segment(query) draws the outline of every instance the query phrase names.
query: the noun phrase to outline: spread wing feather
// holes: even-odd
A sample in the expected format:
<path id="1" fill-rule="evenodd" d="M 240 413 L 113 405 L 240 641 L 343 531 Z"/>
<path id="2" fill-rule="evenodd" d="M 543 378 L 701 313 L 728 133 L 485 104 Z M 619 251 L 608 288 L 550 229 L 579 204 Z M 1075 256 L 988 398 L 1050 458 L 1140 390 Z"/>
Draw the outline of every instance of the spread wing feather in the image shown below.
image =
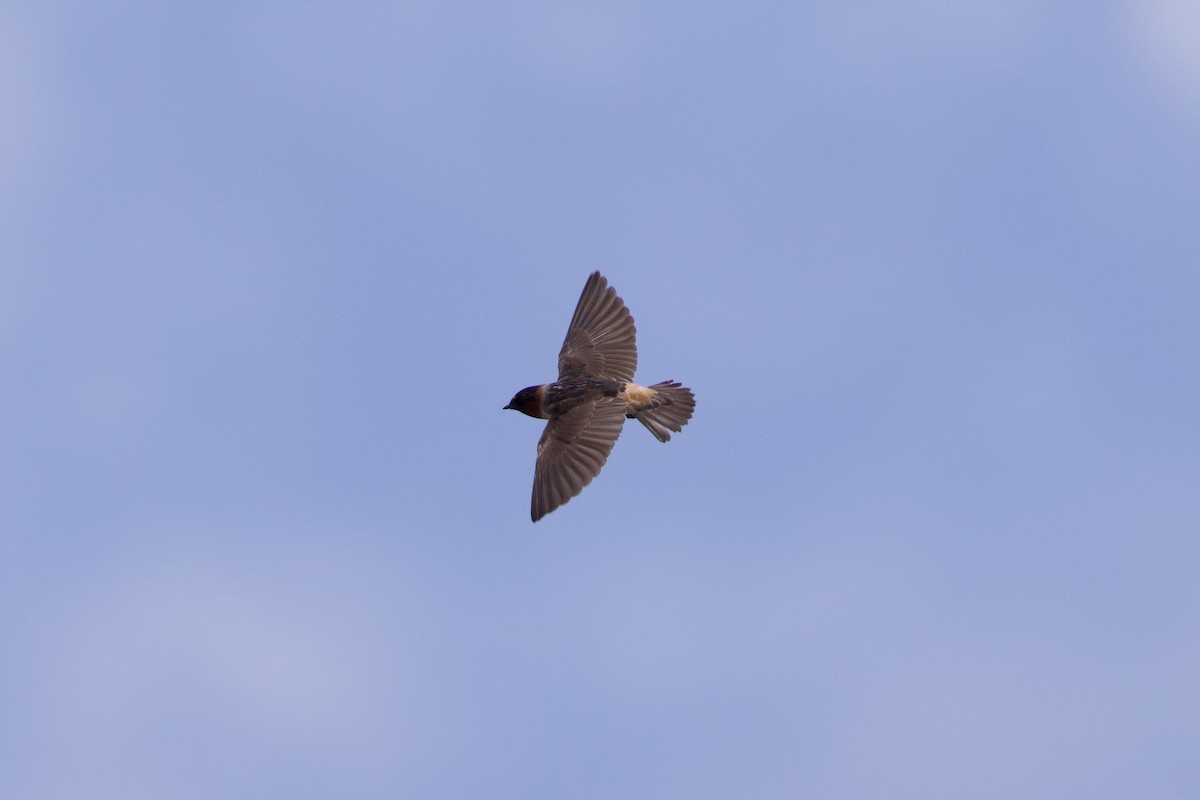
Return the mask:
<path id="1" fill-rule="evenodd" d="M 637 367 L 636 330 L 632 316 L 614 289 L 608 286 L 606 279 L 597 271 L 588 278 L 576 308 L 559 356 L 559 380 L 582 377 L 599 377 L 628 382 L 632 380 Z"/>
<path id="2" fill-rule="evenodd" d="M 602 469 L 621 431 L 624 420 L 625 403 L 615 398 L 602 398 L 583 403 L 548 422 L 539 441 L 531 505 L 531 515 L 534 522 L 579 494 Z"/>

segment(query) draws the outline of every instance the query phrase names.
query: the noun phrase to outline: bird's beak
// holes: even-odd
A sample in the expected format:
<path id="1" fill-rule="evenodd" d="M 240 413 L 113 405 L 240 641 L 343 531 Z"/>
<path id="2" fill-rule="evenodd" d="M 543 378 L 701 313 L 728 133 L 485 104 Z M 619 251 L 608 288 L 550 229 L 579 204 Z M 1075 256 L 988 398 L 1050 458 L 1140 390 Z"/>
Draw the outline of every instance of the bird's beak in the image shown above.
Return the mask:
<path id="1" fill-rule="evenodd" d="M 512 409 L 513 407 L 511 403 L 510 401 L 510 403 L 505 405 L 505 406 L 502 408 L 506 410 L 508 409 Z"/>

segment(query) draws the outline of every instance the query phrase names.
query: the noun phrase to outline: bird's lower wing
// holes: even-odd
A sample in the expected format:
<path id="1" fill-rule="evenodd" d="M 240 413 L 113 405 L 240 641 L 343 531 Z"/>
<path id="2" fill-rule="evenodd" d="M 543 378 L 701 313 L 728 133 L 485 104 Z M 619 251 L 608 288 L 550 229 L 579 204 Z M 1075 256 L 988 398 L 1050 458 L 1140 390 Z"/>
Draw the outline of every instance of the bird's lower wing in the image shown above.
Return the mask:
<path id="1" fill-rule="evenodd" d="M 600 471 L 620 434 L 625 417 L 625 403 L 619 399 L 605 397 L 596 401 L 584 403 L 549 421 L 539 441 L 532 497 L 531 515 L 534 522 L 579 494 Z"/>

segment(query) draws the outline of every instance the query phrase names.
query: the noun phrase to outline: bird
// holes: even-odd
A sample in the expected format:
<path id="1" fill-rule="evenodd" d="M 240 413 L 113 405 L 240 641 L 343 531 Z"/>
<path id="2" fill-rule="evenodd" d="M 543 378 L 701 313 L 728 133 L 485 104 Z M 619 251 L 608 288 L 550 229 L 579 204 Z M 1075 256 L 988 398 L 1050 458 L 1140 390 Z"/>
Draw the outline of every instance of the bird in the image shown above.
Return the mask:
<path id="1" fill-rule="evenodd" d="M 625 419 L 636 419 L 661 442 L 667 442 L 687 424 L 696 408 L 693 391 L 673 379 L 646 386 L 632 382 L 637 365 L 636 330 L 633 317 L 619 296 L 598 270 L 587 278 L 558 357 L 558 380 L 522 389 L 504 407 L 547 422 L 538 443 L 531 503 L 531 517 L 534 523 L 578 495 L 599 474 L 621 432 Z"/>

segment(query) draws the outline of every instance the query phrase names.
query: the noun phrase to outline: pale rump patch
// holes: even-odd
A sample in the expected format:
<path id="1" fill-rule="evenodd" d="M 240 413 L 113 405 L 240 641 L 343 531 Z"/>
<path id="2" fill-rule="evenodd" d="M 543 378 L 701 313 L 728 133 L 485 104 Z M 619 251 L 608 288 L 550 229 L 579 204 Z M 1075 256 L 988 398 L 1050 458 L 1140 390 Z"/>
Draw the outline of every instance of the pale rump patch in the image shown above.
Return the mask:
<path id="1" fill-rule="evenodd" d="M 632 383 L 627 383 L 624 389 L 619 393 L 618 397 L 635 410 L 640 409 L 650 404 L 658 393 L 656 390 L 647 387 Z"/>

